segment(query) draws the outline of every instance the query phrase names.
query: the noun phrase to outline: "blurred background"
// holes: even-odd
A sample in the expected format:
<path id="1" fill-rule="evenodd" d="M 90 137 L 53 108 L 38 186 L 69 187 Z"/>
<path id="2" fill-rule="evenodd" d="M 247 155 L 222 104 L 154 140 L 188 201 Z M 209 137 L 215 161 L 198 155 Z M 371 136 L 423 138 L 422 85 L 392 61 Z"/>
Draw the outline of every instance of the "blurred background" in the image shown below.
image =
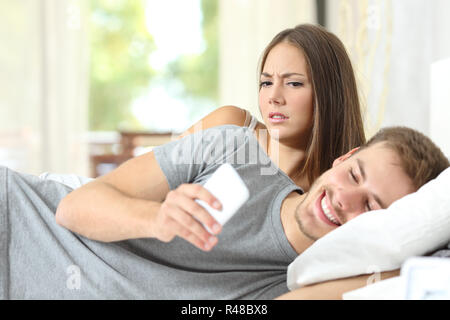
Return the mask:
<path id="1" fill-rule="evenodd" d="M 350 53 L 357 75 L 368 138 L 381 126 L 405 124 L 431 136 L 450 156 L 450 133 L 447 128 L 450 116 L 450 20 L 447 16 L 450 11 L 450 1 L 446 0 L 0 0 L 0 164 L 22 172 L 37 174 L 44 172 L 69 173 L 92 177 L 104 174 L 129 158 L 150 150 L 152 146 L 167 142 L 214 109 L 224 105 L 235 105 L 249 110 L 256 116 L 260 117 L 257 102 L 258 62 L 264 48 L 277 32 L 300 23 L 319 23 L 338 35 Z"/>

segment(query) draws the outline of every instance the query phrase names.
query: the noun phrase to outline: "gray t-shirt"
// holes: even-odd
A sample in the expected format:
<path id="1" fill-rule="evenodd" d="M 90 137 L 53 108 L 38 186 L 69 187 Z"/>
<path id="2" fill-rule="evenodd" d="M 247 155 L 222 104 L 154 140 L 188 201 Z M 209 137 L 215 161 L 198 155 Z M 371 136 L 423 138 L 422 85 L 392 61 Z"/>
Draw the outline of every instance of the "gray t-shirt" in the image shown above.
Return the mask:
<path id="1" fill-rule="evenodd" d="M 87 239 L 56 224 L 54 216 L 58 203 L 71 189 L 60 183 L 16 172 L 0 166 L 0 299 L 11 299 L 271 299 L 288 291 L 286 284 L 287 267 L 297 256 L 284 234 L 280 216 L 281 204 L 285 197 L 293 191 L 302 192 L 291 180 L 273 164 L 258 144 L 254 136 L 248 129 L 234 126 L 225 126 L 206 130 L 154 149 L 154 154 L 172 189 L 183 183 L 204 183 L 220 164 L 225 161 L 231 163 L 244 180 L 250 191 L 250 199 L 227 223 L 218 237 L 220 242 L 209 252 L 204 252 L 179 237 L 168 243 L 161 242 L 155 239 L 138 239 L 109 243 L 104 243 Z"/>

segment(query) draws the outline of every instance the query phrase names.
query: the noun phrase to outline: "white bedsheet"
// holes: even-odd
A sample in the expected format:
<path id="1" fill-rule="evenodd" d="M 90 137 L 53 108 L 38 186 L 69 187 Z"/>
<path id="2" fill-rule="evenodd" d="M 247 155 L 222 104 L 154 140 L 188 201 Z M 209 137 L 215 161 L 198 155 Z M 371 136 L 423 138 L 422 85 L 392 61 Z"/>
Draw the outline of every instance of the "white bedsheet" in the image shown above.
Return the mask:
<path id="1" fill-rule="evenodd" d="M 46 172 L 43 173 L 38 176 L 42 179 L 47 179 L 59 182 L 64 184 L 68 186 L 73 189 L 75 189 L 81 187 L 82 185 L 94 180 L 94 179 L 86 177 L 78 176 L 74 174 L 58 174 Z"/>

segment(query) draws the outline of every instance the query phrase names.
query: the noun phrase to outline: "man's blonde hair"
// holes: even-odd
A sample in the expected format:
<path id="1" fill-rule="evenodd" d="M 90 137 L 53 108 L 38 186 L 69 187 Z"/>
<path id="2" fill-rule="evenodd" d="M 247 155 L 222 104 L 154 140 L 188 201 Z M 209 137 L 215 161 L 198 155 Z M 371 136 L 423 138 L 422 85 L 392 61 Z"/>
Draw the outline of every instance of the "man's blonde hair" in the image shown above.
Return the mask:
<path id="1" fill-rule="evenodd" d="M 434 144 L 432 140 L 425 135 L 416 130 L 405 127 L 388 127 L 380 130 L 364 145 L 359 149 L 363 149 L 377 143 L 383 142 L 388 148 L 396 152 L 401 161 L 401 164 L 405 172 L 412 180 L 416 190 L 429 181 L 435 178 L 444 170 L 450 166 L 448 158 L 443 153 L 438 146 Z"/>

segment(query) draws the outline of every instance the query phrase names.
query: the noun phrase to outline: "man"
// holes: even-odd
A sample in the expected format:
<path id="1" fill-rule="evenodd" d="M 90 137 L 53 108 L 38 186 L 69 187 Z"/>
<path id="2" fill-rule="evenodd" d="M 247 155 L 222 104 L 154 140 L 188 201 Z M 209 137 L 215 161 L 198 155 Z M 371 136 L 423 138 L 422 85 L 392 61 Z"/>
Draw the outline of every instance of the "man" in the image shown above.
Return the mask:
<path id="1" fill-rule="evenodd" d="M 248 129 L 234 126 L 224 126 L 203 131 L 157 148 L 152 152 L 129 161 L 114 171 L 72 192 L 56 182 L 40 181 L 34 177 L 17 174 L 6 169 L 0 170 L 2 217 L 9 229 L 0 230 L 9 241 L 2 241 L 3 265 L 0 269 L 1 280 L 8 282 L 0 296 L 11 298 L 107 298 L 194 299 L 262 299 L 274 298 L 287 292 L 286 281 L 287 266 L 317 239 L 364 212 L 389 206 L 392 202 L 415 190 L 448 167 L 448 160 L 431 141 L 419 133 L 405 128 L 385 129 L 360 150 L 353 150 L 335 161 L 332 168 L 321 176 L 306 195 L 284 174 L 275 168 Z M 215 198 L 201 186 L 222 162 L 232 163 L 250 189 L 250 199 L 223 227 L 215 225 L 215 220 L 193 200 L 200 199 L 214 206 Z M 208 233 L 201 223 L 208 226 L 215 234 Z M 52 219 L 57 205 L 56 222 Z"/>

